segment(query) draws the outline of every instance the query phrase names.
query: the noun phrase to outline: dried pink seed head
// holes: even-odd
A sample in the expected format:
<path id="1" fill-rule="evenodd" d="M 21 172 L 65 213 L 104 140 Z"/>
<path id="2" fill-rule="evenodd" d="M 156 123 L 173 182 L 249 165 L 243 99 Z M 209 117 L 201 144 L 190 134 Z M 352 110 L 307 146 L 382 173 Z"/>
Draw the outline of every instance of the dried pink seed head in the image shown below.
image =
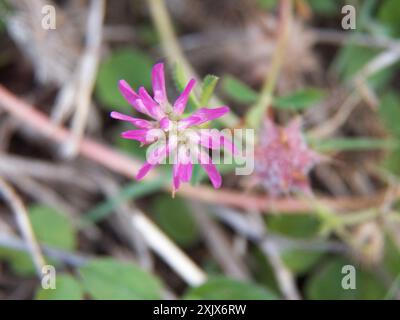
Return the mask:
<path id="1" fill-rule="evenodd" d="M 300 118 L 293 119 L 286 127 L 277 126 L 274 122 L 267 118 L 264 122 L 259 139 L 259 143 L 256 147 L 255 154 L 255 172 L 257 181 L 273 196 L 295 192 L 311 193 L 308 176 L 310 171 L 320 160 L 320 156 L 309 148 L 305 140 L 301 130 L 302 122 Z"/>

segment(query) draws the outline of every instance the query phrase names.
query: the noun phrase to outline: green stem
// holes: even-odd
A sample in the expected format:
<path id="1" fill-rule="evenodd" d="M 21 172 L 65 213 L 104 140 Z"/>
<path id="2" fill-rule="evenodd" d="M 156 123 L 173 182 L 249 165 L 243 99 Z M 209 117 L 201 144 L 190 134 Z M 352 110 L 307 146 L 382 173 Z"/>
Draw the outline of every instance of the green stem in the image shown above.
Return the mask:
<path id="1" fill-rule="evenodd" d="M 373 210 L 369 210 L 350 214 L 347 214 L 339 216 L 340 218 L 341 225 L 347 226 L 351 226 L 364 223 L 375 219 L 379 216 L 379 211 L 377 210 L 371 209 Z"/>
<path id="2" fill-rule="evenodd" d="M 169 63 L 172 65 L 179 64 L 183 69 L 186 75 L 189 75 L 193 77 L 197 80 L 199 80 L 199 78 L 190 64 L 185 57 L 181 49 L 178 41 L 175 34 L 172 23 L 166 8 L 164 0 L 148 0 L 151 14 L 154 24 L 159 34 L 163 50 Z"/>
<path id="3" fill-rule="evenodd" d="M 178 41 L 169 15 L 164 0 L 148 0 L 151 14 L 154 24 L 159 34 L 162 46 L 167 59 L 171 66 L 177 64 L 183 68 L 185 75 L 195 79 L 200 83 L 200 79 L 191 65 L 186 58 L 182 50 Z M 235 127 L 239 122 L 239 118 L 231 112 L 221 117 L 220 122 L 229 127 Z M 223 104 L 217 97 L 213 96 L 210 101 L 212 105 L 221 105 Z"/>
<path id="4" fill-rule="evenodd" d="M 251 108 L 246 117 L 246 122 L 248 126 L 257 129 L 260 125 L 273 99 L 273 93 L 276 86 L 277 79 L 281 68 L 288 41 L 292 17 L 292 0 L 281 0 L 280 5 L 279 30 L 280 30 L 270 70 L 262 87 L 261 92 L 257 101 Z"/>

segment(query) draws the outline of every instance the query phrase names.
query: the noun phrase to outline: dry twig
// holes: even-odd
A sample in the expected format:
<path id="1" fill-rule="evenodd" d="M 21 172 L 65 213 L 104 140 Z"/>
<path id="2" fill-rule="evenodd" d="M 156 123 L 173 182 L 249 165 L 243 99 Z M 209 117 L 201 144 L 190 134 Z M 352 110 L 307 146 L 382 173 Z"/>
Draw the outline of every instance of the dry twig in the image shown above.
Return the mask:
<path id="1" fill-rule="evenodd" d="M 158 227 L 141 212 L 137 212 L 131 216 L 131 222 L 133 227 L 141 232 L 149 247 L 150 247 L 173 269 L 191 286 L 197 286 L 206 281 L 207 275 L 185 254 L 167 237 L 164 234 Z"/>
<path id="2" fill-rule="evenodd" d="M 71 136 L 64 146 L 64 152 L 68 157 L 75 156 L 78 152 L 78 148 L 77 146 L 80 142 L 84 133 L 91 103 L 91 97 L 96 78 L 98 64 L 100 59 L 100 54 L 102 39 L 102 34 L 103 20 L 105 12 L 105 0 L 92 0 L 90 3 L 87 25 L 86 42 L 86 47 L 82 56 L 78 70 L 77 89 L 77 93 L 76 100 L 77 104 L 71 128 L 72 134 Z"/>
<path id="3" fill-rule="evenodd" d="M 0 177 L 0 191 L 3 199 L 9 206 L 13 212 L 18 226 L 21 233 L 28 248 L 37 272 L 38 276 L 41 277 L 42 273 L 42 267 L 46 264 L 44 259 L 40 248 L 35 237 L 28 215 L 28 214 L 22 201 L 17 195 L 12 188 L 4 179 Z"/>
<path id="4" fill-rule="evenodd" d="M 193 215 L 199 226 L 203 235 L 203 239 L 214 258 L 221 267 L 225 274 L 235 278 L 245 280 L 250 278 L 250 273 L 248 269 L 241 259 L 234 253 L 232 247 L 223 231 L 217 223 L 212 218 L 208 216 L 208 213 L 202 205 L 203 204 L 193 201 L 191 201 Z"/>
<path id="5" fill-rule="evenodd" d="M 67 264 L 76 267 L 85 264 L 88 260 L 90 258 L 82 254 L 77 253 L 73 253 L 61 250 L 46 246 L 42 246 L 42 249 L 45 255 L 47 256 L 63 262 Z M 1 234 L 0 237 L 0 247 L 6 247 L 11 249 L 30 252 L 29 246 L 23 241 L 17 237 L 10 235 Z"/>

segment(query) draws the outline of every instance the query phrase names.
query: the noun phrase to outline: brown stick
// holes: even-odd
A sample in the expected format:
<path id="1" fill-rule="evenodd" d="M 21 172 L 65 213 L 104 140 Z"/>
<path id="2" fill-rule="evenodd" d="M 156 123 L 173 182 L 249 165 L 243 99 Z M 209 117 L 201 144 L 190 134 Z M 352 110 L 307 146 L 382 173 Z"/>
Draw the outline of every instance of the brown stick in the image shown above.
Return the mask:
<path id="1" fill-rule="evenodd" d="M 288 198 L 284 199 L 273 199 L 263 196 L 247 195 L 241 192 L 221 189 L 222 190 L 215 190 L 206 186 L 199 186 L 183 185 L 179 191 L 179 195 L 209 203 L 226 205 L 244 209 L 255 209 L 264 212 L 294 213 L 301 212 L 306 212 L 312 210 L 312 204 L 305 200 Z M 63 143 L 68 139 L 70 132 L 65 128 L 54 125 L 46 115 L 27 103 L 21 100 L 0 84 L 0 108 L 2 108 L 25 125 L 29 126 L 46 137 L 56 142 Z M 79 146 L 79 153 L 84 157 L 128 178 L 134 178 L 141 164 L 136 160 L 120 153 L 116 150 L 112 148 L 88 138 L 83 138 Z M 383 192 L 367 197 L 318 198 L 321 202 L 335 210 L 357 210 L 377 206 L 383 202 L 385 192 Z M 157 172 L 151 172 L 146 179 L 151 179 L 157 176 Z M 400 189 L 397 195 L 400 196 Z M 168 185 L 165 189 L 169 189 Z"/>
<path id="2" fill-rule="evenodd" d="M 42 268 L 46 263 L 41 250 L 40 246 L 39 246 L 32 228 L 28 214 L 24 205 L 22 201 L 18 196 L 13 189 L 5 180 L 0 177 L 0 195 L 9 206 L 13 213 L 18 226 L 22 236 L 26 244 L 33 261 L 37 274 L 40 278 L 42 274 Z"/>

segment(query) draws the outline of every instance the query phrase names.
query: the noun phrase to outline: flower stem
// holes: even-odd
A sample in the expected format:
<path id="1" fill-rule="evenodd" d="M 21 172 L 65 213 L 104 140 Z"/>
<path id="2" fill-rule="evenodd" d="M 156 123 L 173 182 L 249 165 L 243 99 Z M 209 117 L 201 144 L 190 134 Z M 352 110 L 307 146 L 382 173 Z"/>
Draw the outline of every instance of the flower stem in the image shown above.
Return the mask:
<path id="1" fill-rule="evenodd" d="M 159 34 L 162 46 L 167 59 L 171 65 L 178 64 L 182 67 L 185 74 L 194 77 L 197 81 L 199 78 L 190 64 L 185 57 L 181 49 L 178 41 L 175 34 L 172 23 L 166 8 L 164 0 L 148 0 L 150 10 L 153 21 L 156 28 Z"/>
<path id="2" fill-rule="evenodd" d="M 182 50 L 178 41 L 169 15 L 164 0 L 148 0 L 151 15 L 155 26 L 159 34 L 162 46 L 166 57 L 170 65 L 178 64 L 183 70 L 186 76 L 196 79 L 200 84 L 200 78 L 186 58 Z M 231 112 L 230 112 L 220 118 L 220 122 L 229 127 L 235 127 L 239 122 L 238 117 Z M 211 96 L 210 103 L 214 105 L 224 105 L 216 96 Z"/>
<path id="3" fill-rule="evenodd" d="M 261 92 L 257 101 L 252 107 L 246 117 L 246 123 L 249 127 L 257 129 L 260 125 L 273 99 L 273 94 L 286 49 L 291 26 L 292 14 L 292 0 L 280 0 L 279 33 L 276 48 L 274 53 L 270 70 L 262 87 Z"/>

